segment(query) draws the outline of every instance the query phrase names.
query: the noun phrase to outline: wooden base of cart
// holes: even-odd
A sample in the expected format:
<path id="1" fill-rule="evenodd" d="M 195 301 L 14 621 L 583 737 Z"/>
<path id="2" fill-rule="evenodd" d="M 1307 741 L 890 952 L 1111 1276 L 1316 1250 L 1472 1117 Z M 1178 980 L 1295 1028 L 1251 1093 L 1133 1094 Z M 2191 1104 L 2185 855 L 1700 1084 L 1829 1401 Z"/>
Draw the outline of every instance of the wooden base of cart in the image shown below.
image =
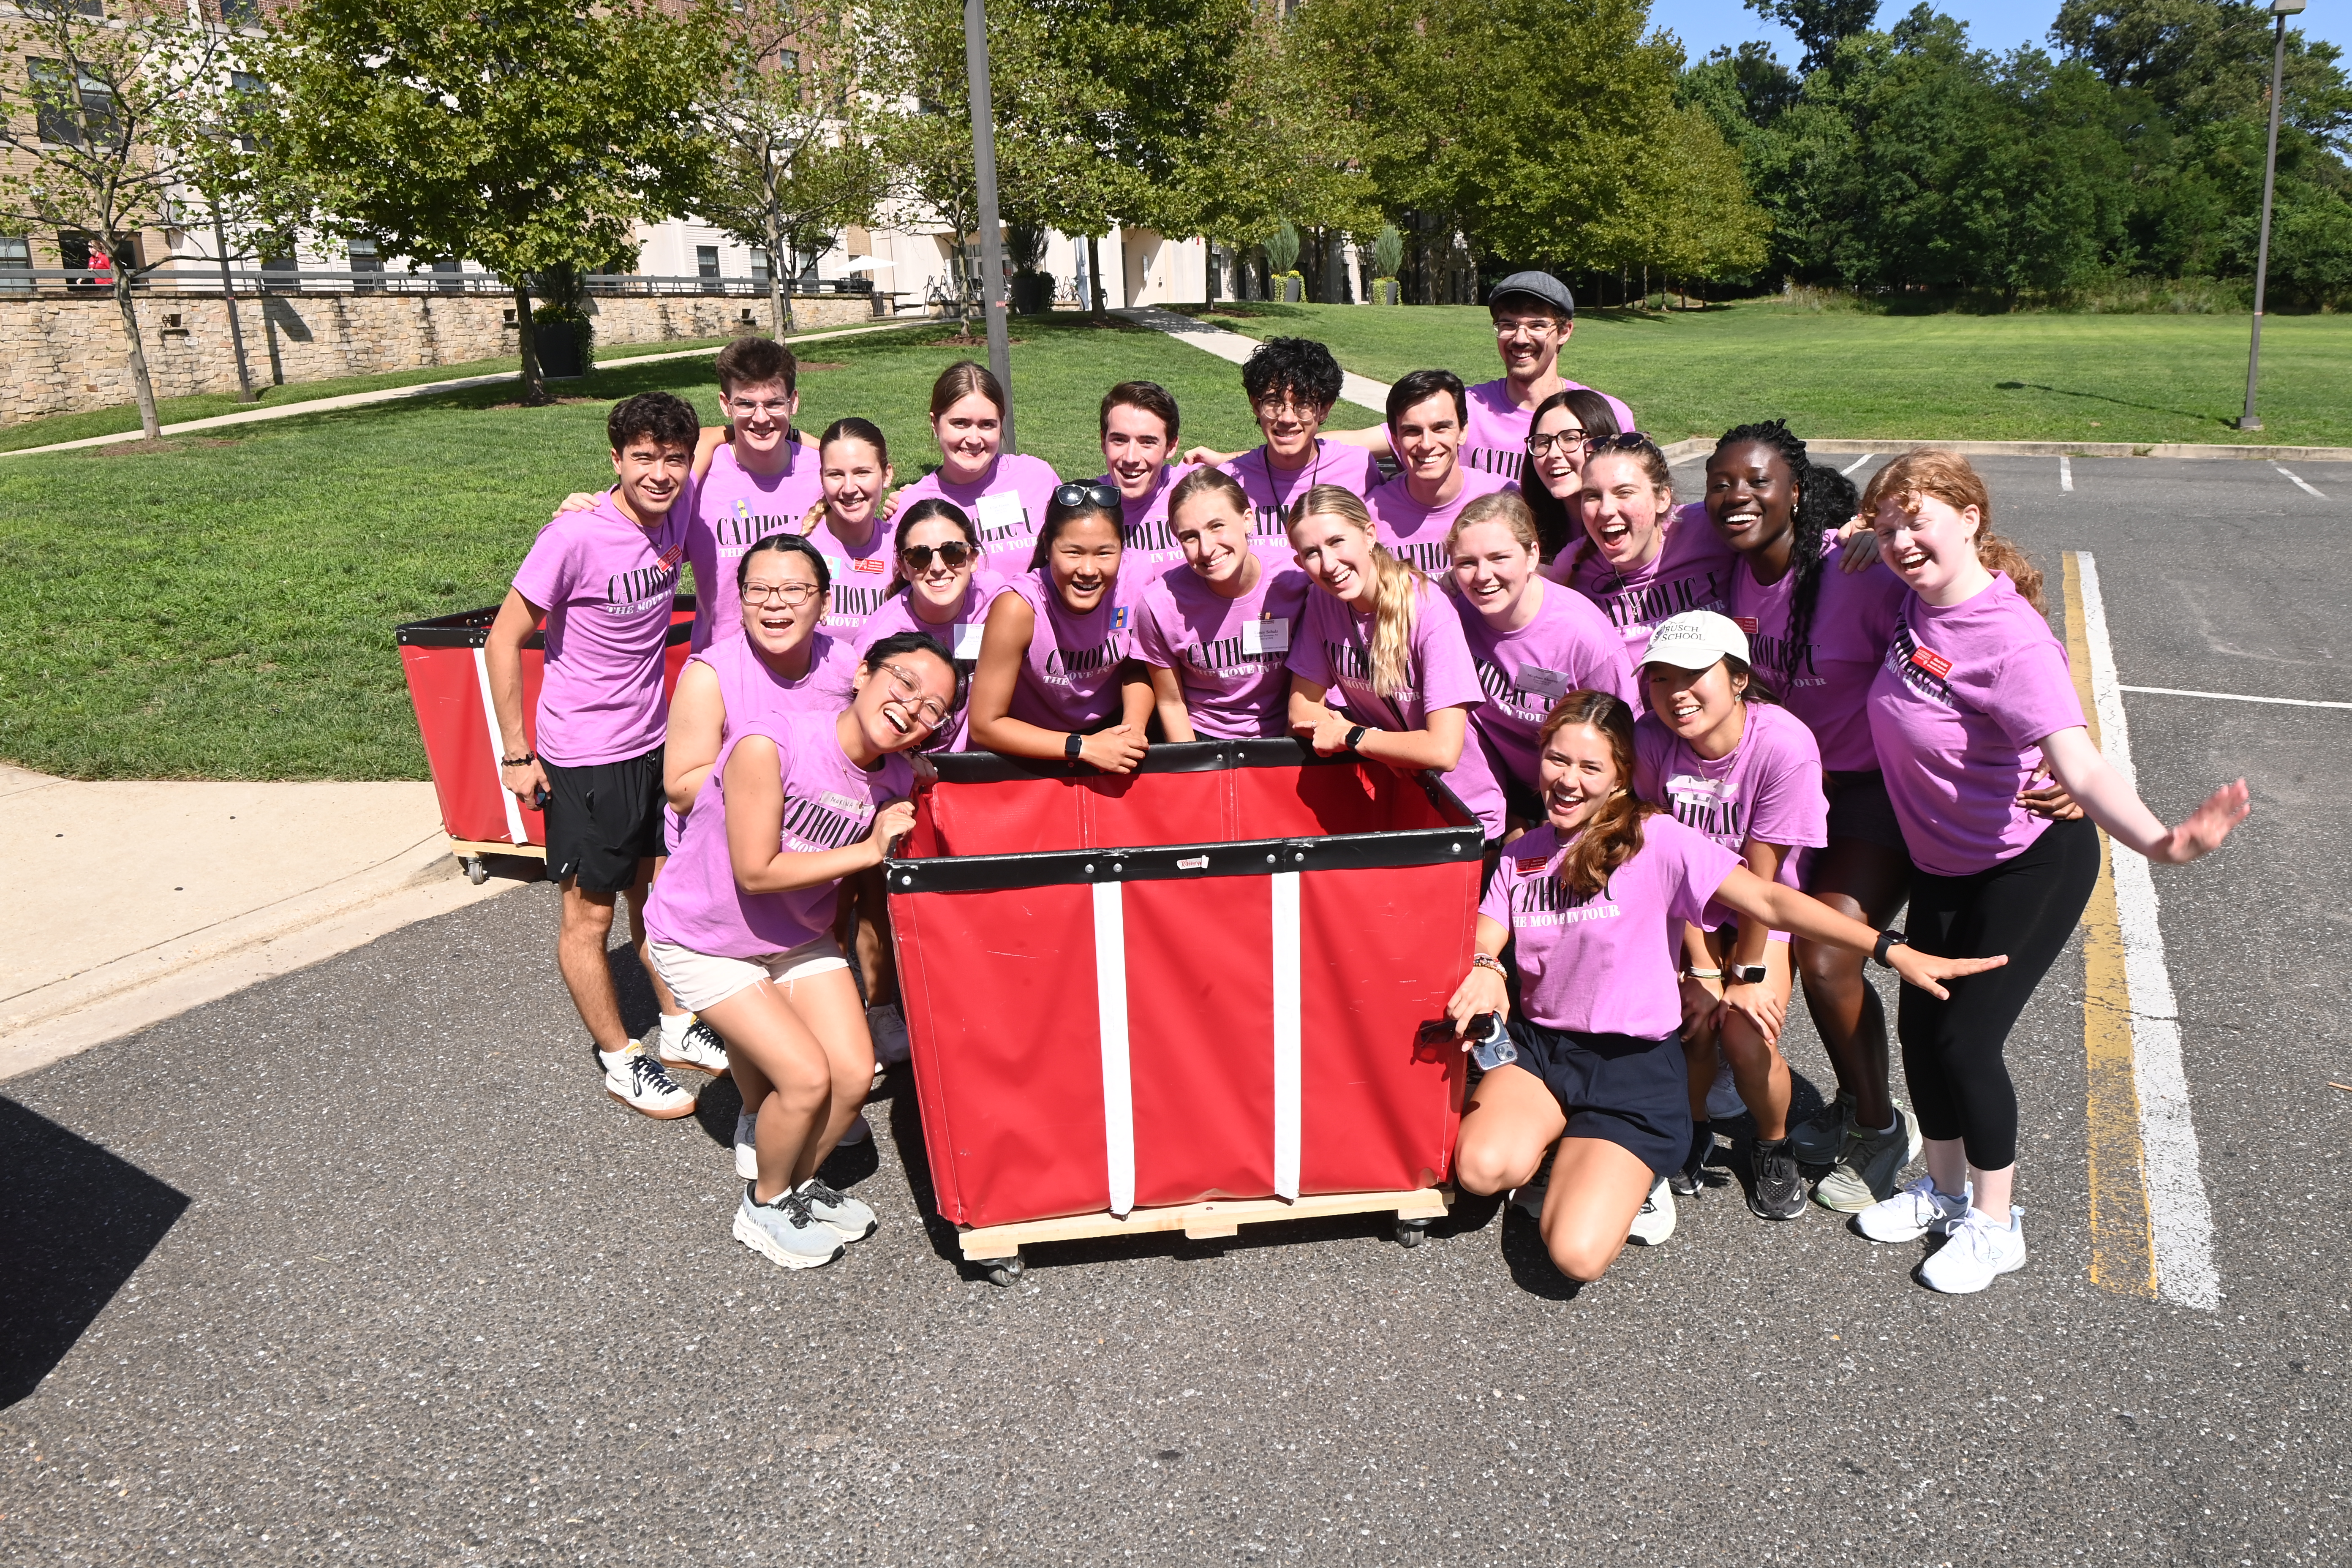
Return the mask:
<path id="1" fill-rule="evenodd" d="M 1311 1195 L 1297 1199 L 1212 1200 L 1180 1205 L 1134 1209 L 1124 1216 L 1104 1212 L 962 1229 L 958 1238 L 965 1261 L 989 1268 L 992 1281 L 1007 1286 L 1025 1273 L 1020 1248 L 1041 1243 L 1181 1230 L 1190 1239 L 1210 1239 L 1235 1236 L 1241 1226 L 1365 1213 L 1393 1213 L 1398 1243 L 1408 1247 L 1419 1246 L 1430 1223 L 1444 1216 L 1455 1194 L 1450 1185 L 1402 1191 Z"/>
<path id="2" fill-rule="evenodd" d="M 470 882 L 477 886 L 486 883 L 488 874 L 483 857 L 500 856 L 545 859 L 547 851 L 543 845 L 501 841 L 474 841 L 451 837 L 448 841 L 451 854 L 457 858 Z"/>

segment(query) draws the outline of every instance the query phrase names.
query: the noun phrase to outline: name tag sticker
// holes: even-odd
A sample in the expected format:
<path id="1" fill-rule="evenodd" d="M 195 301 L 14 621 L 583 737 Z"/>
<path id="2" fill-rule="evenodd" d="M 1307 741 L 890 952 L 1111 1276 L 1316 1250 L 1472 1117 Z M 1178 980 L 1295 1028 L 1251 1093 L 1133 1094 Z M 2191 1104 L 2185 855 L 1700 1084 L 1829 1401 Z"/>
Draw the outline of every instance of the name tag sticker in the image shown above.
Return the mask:
<path id="1" fill-rule="evenodd" d="M 854 560 L 850 564 L 853 570 L 859 573 L 880 574 L 887 571 L 887 562 L 878 556 Z"/>
<path id="2" fill-rule="evenodd" d="M 1534 664 L 1520 667 L 1513 682 L 1517 689 L 1542 696 L 1556 701 L 1568 694 L 1570 688 L 1567 674 Z"/>
<path id="3" fill-rule="evenodd" d="M 1916 667 L 1939 679 L 1948 679 L 1953 668 L 1952 661 L 1948 658 L 1933 651 L 1923 645 L 1915 645 L 1909 660 Z"/>
<path id="4" fill-rule="evenodd" d="M 1244 623 L 1242 631 L 1243 653 L 1249 655 L 1286 653 L 1288 649 L 1290 626 L 1287 619 L 1267 618 Z"/>
<path id="5" fill-rule="evenodd" d="M 1549 864 L 1549 858 L 1544 857 L 1515 858 L 1516 871 L 1522 876 L 1535 875 L 1544 871 Z"/>
<path id="6" fill-rule="evenodd" d="M 1015 493 L 1004 492 L 981 497 L 977 506 L 978 522 L 983 535 L 992 539 L 1008 537 L 1026 531 L 1027 521 L 1025 510 L 1019 496 Z"/>
<path id="7" fill-rule="evenodd" d="M 1760 623 L 1757 617 L 1745 616 L 1732 617 L 1745 634 L 1752 637 L 1759 633 Z"/>
<path id="8" fill-rule="evenodd" d="M 953 646 L 953 657 L 960 661 L 975 661 L 980 654 L 985 623 L 956 623 L 954 626 Z"/>

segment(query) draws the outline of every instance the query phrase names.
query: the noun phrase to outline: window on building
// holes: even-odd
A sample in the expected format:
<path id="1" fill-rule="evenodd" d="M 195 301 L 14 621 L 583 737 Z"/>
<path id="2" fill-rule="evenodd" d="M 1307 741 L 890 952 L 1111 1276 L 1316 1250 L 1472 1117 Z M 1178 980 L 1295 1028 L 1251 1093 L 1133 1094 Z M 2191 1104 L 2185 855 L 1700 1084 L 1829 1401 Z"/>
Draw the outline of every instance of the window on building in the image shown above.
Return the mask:
<path id="1" fill-rule="evenodd" d="M 232 26 L 259 26 L 262 23 L 261 5 L 258 0 L 220 0 L 220 12 L 222 22 Z"/>
<path id="2" fill-rule="evenodd" d="M 751 251 L 751 276 L 754 281 L 764 288 L 770 280 L 770 260 L 768 252 L 763 249 L 754 249 Z"/>
<path id="3" fill-rule="evenodd" d="M 789 73 L 797 73 L 800 68 L 800 58 L 798 51 L 787 48 L 778 50 L 778 63 L 780 70 Z"/>
<path id="4" fill-rule="evenodd" d="M 246 72 L 234 70 L 231 74 L 232 101 L 227 113 L 235 120 L 243 121 L 259 110 L 268 89 L 260 77 Z M 261 146 L 260 138 L 240 132 L 234 140 L 239 151 L 250 153 L 258 152 Z"/>
<path id="5" fill-rule="evenodd" d="M 47 142 L 77 147 L 109 142 L 118 123 L 113 95 L 103 81 L 85 71 L 76 75 L 59 61 L 35 58 L 27 60 L 38 138 Z"/>
<path id="6" fill-rule="evenodd" d="M 373 277 L 383 272 L 383 259 L 374 241 L 355 238 L 348 244 L 348 269 L 353 276 L 353 288 L 356 292 L 378 292 L 383 286 Z"/>
<path id="7" fill-rule="evenodd" d="M 716 246 L 697 246 L 696 251 L 697 276 L 707 279 L 715 279 L 720 276 L 719 268 L 719 249 Z"/>
<path id="8" fill-rule="evenodd" d="M 438 260 L 432 263 L 431 271 L 439 276 L 436 286 L 438 291 L 448 293 L 462 292 L 464 286 L 459 277 L 462 272 L 462 262 L 458 260 Z"/>
<path id="9" fill-rule="evenodd" d="M 0 235 L 0 293 L 30 291 L 35 285 L 31 277 L 32 264 L 28 237 Z"/>

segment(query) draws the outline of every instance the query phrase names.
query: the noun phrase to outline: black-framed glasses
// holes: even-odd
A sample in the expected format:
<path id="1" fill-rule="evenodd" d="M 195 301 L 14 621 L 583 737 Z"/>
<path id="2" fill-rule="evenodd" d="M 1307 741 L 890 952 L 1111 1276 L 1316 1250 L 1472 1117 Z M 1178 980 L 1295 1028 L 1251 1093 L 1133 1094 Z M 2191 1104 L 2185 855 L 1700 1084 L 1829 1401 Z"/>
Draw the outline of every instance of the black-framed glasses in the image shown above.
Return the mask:
<path id="1" fill-rule="evenodd" d="M 1117 511 L 1122 505 L 1122 496 L 1116 488 L 1106 484 L 1072 481 L 1061 485 L 1053 494 L 1052 504 L 1066 509 L 1090 505 L 1105 510 Z"/>
<path id="2" fill-rule="evenodd" d="M 1584 444 L 1588 453 L 1615 451 L 1638 451 L 1654 445 L 1650 437 L 1637 430 L 1614 434 L 1587 437 Z"/>
<path id="3" fill-rule="evenodd" d="M 1571 428 L 1550 433 L 1536 433 L 1529 436 L 1524 443 L 1526 451 L 1532 457 L 1539 458 L 1547 455 L 1556 443 L 1570 446 L 1580 446 L 1588 440 L 1587 433 L 1582 428 Z"/>
<path id="4" fill-rule="evenodd" d="M 972 563 L 978 553 L 973 546 L 962 541 L 948 541 L 938 545 L 916 544 L 906 546 L 900 552 L 900 559 L 911 573 L 921 573 L 929 569 L 935 553 L 940 563 L 950 571 L 959 571 Z"/>

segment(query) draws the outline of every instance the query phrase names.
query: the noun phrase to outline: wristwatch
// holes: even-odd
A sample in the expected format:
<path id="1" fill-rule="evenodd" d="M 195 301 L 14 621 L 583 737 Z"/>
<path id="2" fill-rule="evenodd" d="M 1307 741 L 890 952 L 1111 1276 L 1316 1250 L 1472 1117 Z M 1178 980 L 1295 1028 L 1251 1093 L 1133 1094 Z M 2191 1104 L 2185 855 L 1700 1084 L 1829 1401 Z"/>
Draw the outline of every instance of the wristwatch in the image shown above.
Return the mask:
<path id="1" fill-rule="evenodd" d="M 1076 731 L 1066 735 L 1065 751 L 1066 758 L 1072 763 L 1079 762 L 1082 752 L 1083 736 Z"/>
<path id="2" fill-rule="evenodd" d="M 1889 951 L 1895 945 L 1907 945 L 1907 938 L 1903 931 L 1894 928 L 1887 928 L 1880 932 L 1873 951 L 1872 956 L 1875 962 L 1884 966 L 1891 967 L 1888 957 Z"/>
<path id="3" fill-rule="evenodd" d="M 1767 977 L 1768 970 L 1763 964 L 1745 965 L 1726 963 L 1724 973 L 1727 983 L 1734 983 L 1756 984 L 1763 983 Z"/>
<path id="4" fill-rule="evenodd" d="M 1361 740 L 1368 731 L 1370 726 L 1358 724 L 1353 726 L 1347 731 L 1343 741 L 1343 747 L 1348 751 L 1356 752 Z"/>

